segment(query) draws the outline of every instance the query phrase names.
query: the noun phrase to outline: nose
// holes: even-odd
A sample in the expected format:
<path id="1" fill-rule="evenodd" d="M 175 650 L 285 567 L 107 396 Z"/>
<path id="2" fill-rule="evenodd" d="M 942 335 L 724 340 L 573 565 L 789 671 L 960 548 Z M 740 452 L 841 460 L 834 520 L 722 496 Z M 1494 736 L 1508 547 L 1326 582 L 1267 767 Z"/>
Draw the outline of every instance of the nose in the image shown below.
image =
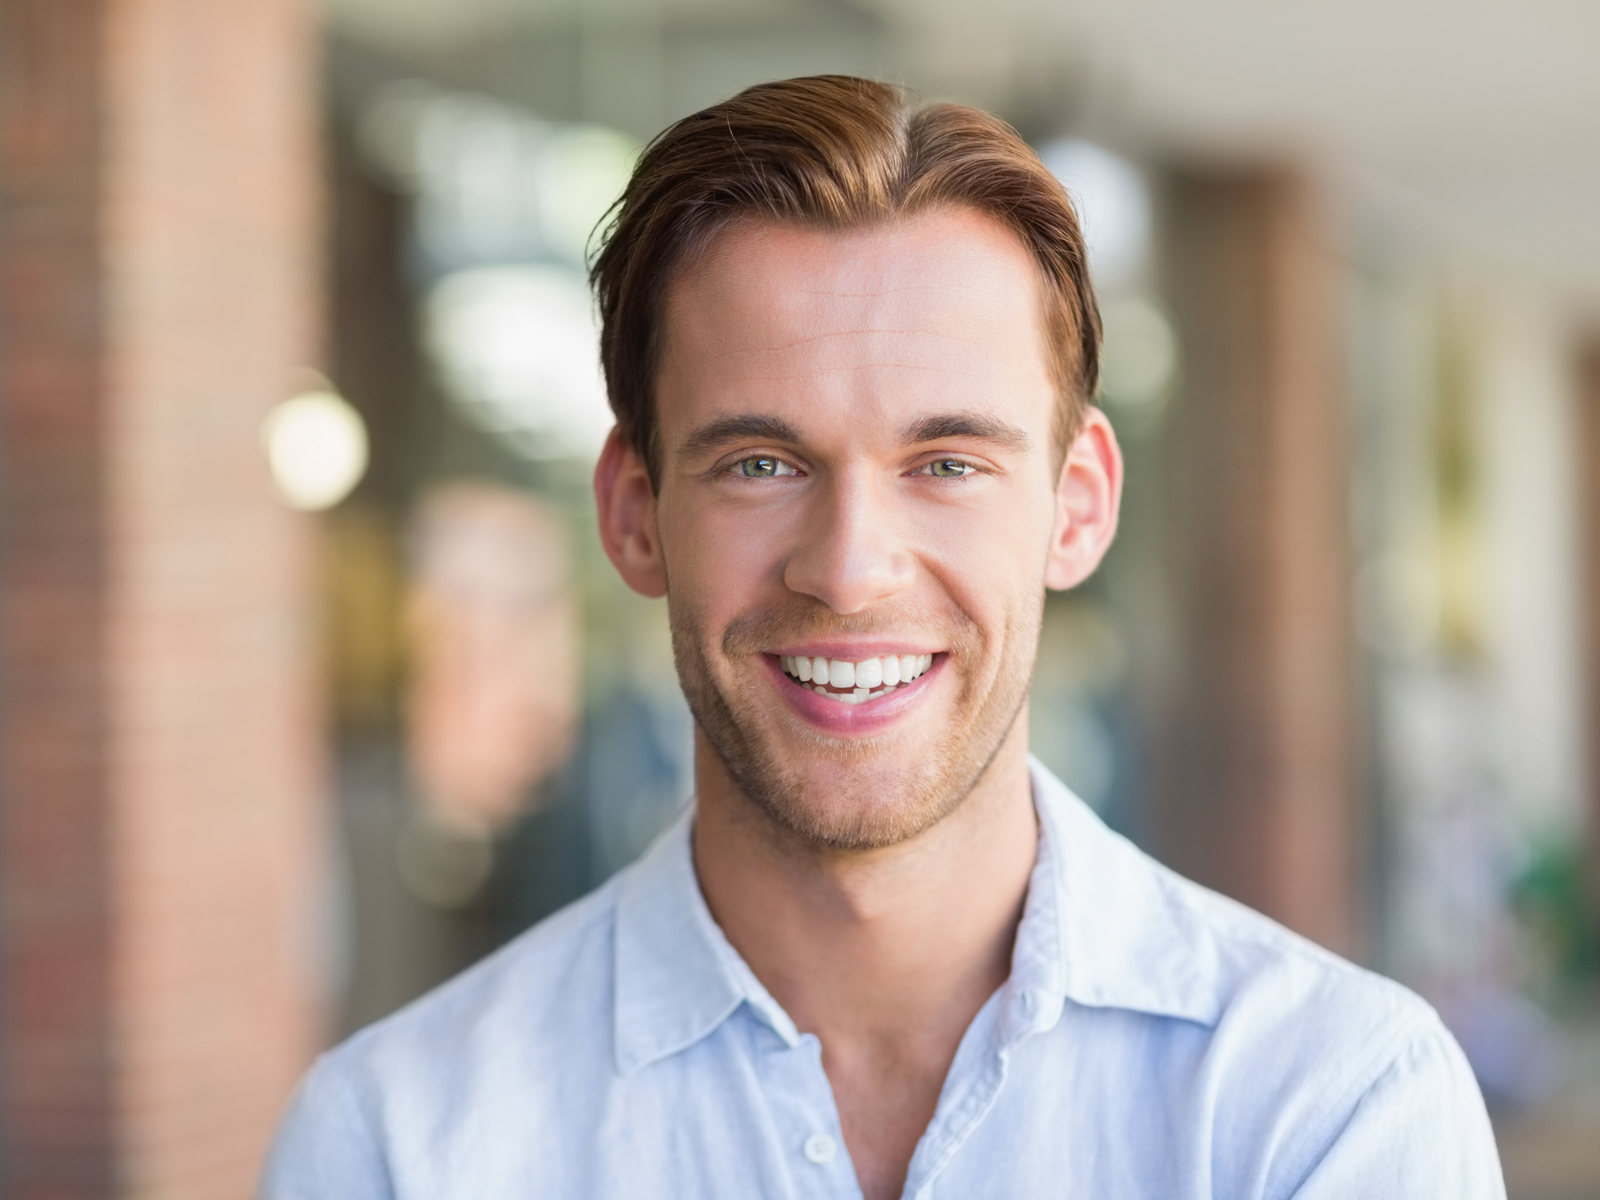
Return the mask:
<path id="1" fill-rule="evenodd" d="M 875 480 L 841 472 L 812 493 L 812 506 L 804 521 L 800 544 L 785 565 L 784 582 L 793 591 L 812 596 L 840 615 L 861 611 L 895 595 L 910 585 L 915 575 L 915 559 L 899 532 L 892 498 Z"/>

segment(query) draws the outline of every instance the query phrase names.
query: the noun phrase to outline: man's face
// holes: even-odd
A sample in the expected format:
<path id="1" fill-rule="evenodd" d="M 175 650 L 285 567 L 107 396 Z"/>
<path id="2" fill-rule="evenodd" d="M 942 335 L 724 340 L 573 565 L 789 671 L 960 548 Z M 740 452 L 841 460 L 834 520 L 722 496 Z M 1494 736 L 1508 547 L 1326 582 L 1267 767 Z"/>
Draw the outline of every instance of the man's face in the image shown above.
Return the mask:
<path id="1" fill-rule="evenodd" d="M 1017 724 L 1025 702 L 1037 641 L 1058 490 L 1051 427 L 1058 399 L 1047 368 L 1036 266 L 1014 233 L 975 211 L 946 209 L 875 228 L 836 233 L 754 222 L 734 226 L 676 278 L 669 292 L 657 400 L 663 460 L 655 514 L 679 672 L 695 718 L 739 788 L 783 826 L 814 843 L 843 847 L 889 846 L 928 828 L 960 803 Z M 829 664 L 829 682 L 818 685 L 818 661 Z"/>

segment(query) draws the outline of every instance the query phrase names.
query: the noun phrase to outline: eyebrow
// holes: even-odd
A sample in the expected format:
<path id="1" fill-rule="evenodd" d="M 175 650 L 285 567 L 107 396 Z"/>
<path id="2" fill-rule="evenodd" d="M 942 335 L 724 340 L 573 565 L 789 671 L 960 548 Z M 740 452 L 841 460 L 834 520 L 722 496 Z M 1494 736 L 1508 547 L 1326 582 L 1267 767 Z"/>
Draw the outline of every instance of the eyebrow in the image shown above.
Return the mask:
<path id="1" fill-rule="evenodd" d="M 801 439 L 799 432 L 787 422 L 779 418 L 757 414 L 741 414 L 717 418 L 693 430 L 680 445 L 680 453 L 697 453 L 714 449 L 730 441 L 750 439 L 777 442 L 798 443 Z"/>
<path id="2" fill-rule="evenodd" d="M 957 412 L 929 416 L 911 423 L 902 432 L 901 443 L 908 446 L 950 438 L 969 438 L 993 442 L 1018 450 L 1030 449 L 1033 441 L 1023 429 L 999 419 L 976 413 Z M 680 445 L 680 453 L 695 454 L 715 449 L 729 442 L 748 439 L 795 444 L 803 440 L 799 431 L 781 418 L 759 414 L 737 414 L 714 419 L 693 430 Z"/>
<path id="3" fill-rule="evenodd" d="M 1015 450 L 1026 450 L 1032 446 L 1032 440 L 1022 428 L 996 418 L 976 413 L 958 412 L 925 417 L 912 423 L 905 428 L 901 436 L 902 445 L 911 445 L 951 438 L 970 438 L 994 442 Z"/>

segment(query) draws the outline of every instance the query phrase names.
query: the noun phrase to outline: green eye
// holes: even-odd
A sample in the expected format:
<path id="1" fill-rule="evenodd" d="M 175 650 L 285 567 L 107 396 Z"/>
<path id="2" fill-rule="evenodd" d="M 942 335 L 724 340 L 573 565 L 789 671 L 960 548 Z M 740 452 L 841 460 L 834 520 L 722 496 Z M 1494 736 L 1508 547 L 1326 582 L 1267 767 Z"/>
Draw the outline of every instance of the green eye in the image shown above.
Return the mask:
<path id="1" fill-rule="evenodd" d="M 742 460 L 736 464 L 736 469 L 740 475 L 750 478 L 767 478 L 794 473 L 792 468 L 788 468 L 782 461 L 770 456 L 756 456 Z"/>
<path id="2" fill-rule="evenodd" d="M 947 478 L 958 478 L 969 474 L 972 469 L 970 465 L 959 460 L 934 460 L 928 464 L 928 473 L 936 477 Z"/>

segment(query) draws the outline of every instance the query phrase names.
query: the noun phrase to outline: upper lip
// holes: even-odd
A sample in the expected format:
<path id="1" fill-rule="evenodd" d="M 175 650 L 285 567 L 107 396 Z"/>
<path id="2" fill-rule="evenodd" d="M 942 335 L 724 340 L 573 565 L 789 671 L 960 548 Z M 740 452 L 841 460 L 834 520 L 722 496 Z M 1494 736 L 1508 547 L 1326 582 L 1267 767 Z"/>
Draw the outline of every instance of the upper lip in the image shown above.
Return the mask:
<path id="1" fill-rule="evenodd" d="M 876 639 L 871 641 L 851 642 L 820 640 L 772 649 L 767 652 L 777 657 L 793 656 L 822 657 L 832 660 L 856 662 L 872 658 L 940 653 L 939 649 L 919 646 L 913 643 Z"/>

